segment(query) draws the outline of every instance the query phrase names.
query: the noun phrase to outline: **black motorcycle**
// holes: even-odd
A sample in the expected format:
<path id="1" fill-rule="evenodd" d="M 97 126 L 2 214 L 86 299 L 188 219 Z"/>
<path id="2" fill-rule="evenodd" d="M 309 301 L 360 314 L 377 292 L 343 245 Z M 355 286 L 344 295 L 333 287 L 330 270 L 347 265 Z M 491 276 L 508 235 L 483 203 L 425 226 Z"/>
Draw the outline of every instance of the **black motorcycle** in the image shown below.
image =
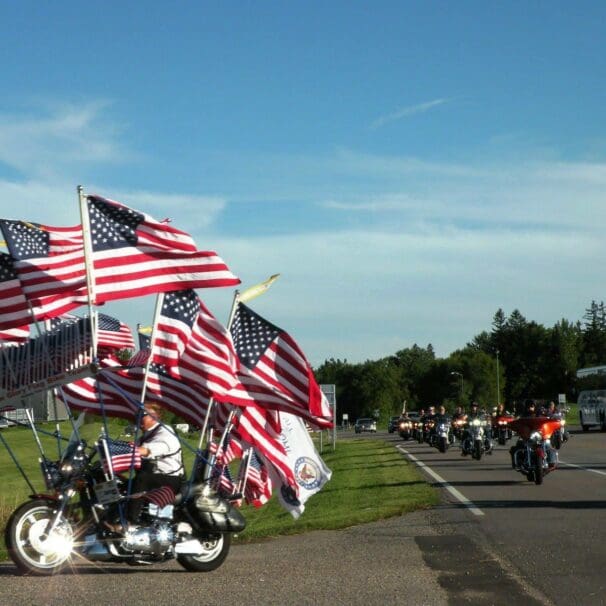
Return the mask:
<path id="1" fill-rule="evenodd" d="M 82 439 L 71 443 L 59 461 L 42 459 L 41 465 L 48 493 L 33 495 L 11 514 L 5 530 L 5 540 L 9 555 L 21 573 L 50 576 L 77 559 L 117 562 L 132 564 L 160 562 L 174 558 L 188 571 L 203 572 L 214 570 L 222 564 L 229 552 L 232 533 L 242 531 L 247 523 L 241 513 L 203 481 L 185 483 L 173 503 L 147 503 L 143 508 L 139 524 L 128 528 L 123 534 L 107 529 L 119 516 L 127 501 L 127 479 L 119 477 L 102 465 L 103 453 L 108 453 L 107 444 L 102 440 L 91 450 Z"/>

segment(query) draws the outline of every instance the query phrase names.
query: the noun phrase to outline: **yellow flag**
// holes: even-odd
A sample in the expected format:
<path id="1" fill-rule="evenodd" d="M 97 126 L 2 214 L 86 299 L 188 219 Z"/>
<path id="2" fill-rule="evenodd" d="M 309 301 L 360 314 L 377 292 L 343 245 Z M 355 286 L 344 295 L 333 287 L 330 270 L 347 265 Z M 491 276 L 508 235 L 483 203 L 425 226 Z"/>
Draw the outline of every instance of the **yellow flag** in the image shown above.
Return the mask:
<path id="1" fill-rule="evenodd" d="M 140 334 L 147 335 L 147 336 L 151 335 L 152 330 L 152 326 L 143 326 L 145 327 L 138 326 L 138 331 Z"/>
<path id="2" fill-rule="evenodd" d="M 238 301 L 242 302 L 246 302 L 257 297 L 266 292 L 269 288 L 278 278 L 281 274 L 275 274 L 263 282 L 253 286 L 247 289 L 238 295 Z"/>

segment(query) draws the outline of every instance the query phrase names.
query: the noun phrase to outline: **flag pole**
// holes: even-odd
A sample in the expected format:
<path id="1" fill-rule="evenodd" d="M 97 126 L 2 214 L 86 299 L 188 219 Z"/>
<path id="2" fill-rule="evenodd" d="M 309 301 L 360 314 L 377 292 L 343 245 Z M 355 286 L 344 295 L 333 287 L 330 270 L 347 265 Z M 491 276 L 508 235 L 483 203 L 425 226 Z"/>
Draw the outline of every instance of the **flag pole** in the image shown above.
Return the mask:
<path id="1" fill-rule="evenodd" d="M 145 399 L 147 388 L 147 380 L 150 366 L 151 366 L 153 355 L 153 348 L 157 333 L 157 326 L 163 305 L 164 301 L 164 293 L 158 293 L 156 297 L 156 302 L 154 312 L 152 327 L 150 335 L 150 340 L 149 344 L 150 354 L 147 358 L 143 372 L 143 382 L 140 400 L 142 405 Z"/>
<path id="2" fill-rule="evenodd" d="M 96 316 L 94 308 L 96 298 L 95 291 L 94 267 L 93 262 L 90 221 L 87 204 L 87 199 L 84 193 L 82 185 L 78 185 L 77 189 L 83 237 L 83 247 L 85 268 L 86 272 L 87 292 L 89 315 L 91 323 L 92 341 L 92 358 L 95 359 L 97 354 L 97 327 Z"/>
<path id="3" fill-rule="evenodd" d="M 197 453 L 201 452 L 205 434 L 208 426 L 210 415 L 215 404 L 214 400 L 211 396 L 201 430 L 197 449 Z M 226 327 L 228 331 L 230 330 L 238 303 L 239 303 L 239 291 L 235 290 L 231 308 Z M 208 458 L 209 464 L 206 465 L 203 479 L 206 480 L 210 477 L 212 463 L 214 464 L 213 456 L 209 449 Z M 197 460 L 193 466 L 192 477 L 197 465 Z"/>

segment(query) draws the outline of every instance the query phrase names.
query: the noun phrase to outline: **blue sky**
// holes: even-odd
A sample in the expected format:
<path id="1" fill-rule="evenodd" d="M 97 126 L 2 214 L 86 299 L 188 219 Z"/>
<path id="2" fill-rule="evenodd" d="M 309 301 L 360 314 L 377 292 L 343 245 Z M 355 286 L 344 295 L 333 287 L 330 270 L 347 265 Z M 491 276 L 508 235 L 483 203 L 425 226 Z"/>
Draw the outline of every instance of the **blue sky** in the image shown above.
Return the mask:
<path id="1" fill-rule="evenodd" d="M 60 224 L 77 223 L 76 185 L 125 203 L 191 232 L 202 249 L 217 250 L 247 287 L 279 271 L 283 277 L 252 307 L 295 336 L 314 365 L 330 357 L 359 361 L 385 356 L 414 343 L 432 343 L 439 355 L 447 355 L 490 326 L 494 311 L 519 309 L 529 318 L 550 326 L 562 317 L 577 321 L 592 299 L 605 299 L 599 270 L 606 246 L 602 232 L 606 217 L 605 43 L 606 7 L 603 3 L 525 2 L 201 2 L 3 3 L 0 7 L 0 208 L 4 217 Z M 153 302 L 148 298 L 116 304 L 107 310 L 133 325 L 150 321 Z M 226 319 L 233 291 L 200 293 L 218 318 Z"/>

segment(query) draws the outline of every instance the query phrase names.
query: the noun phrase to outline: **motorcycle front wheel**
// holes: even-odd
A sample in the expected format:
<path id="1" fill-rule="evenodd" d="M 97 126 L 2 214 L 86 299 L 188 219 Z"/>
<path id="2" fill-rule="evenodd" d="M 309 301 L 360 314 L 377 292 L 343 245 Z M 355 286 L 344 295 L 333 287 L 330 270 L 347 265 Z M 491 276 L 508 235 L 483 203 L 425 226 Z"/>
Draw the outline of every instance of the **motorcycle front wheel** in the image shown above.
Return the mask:
<path id="1" fill-rule="evenodd" d="M 481 442 L 477 441 L 474 445 L 473 455 L 473 459 L 474 458 L 479 461 L 482 457 L 482 447 Z"/>
<path id="2" fill-rule="evenodd" d="M 5 541 L 9 555 L 21 573 L 37 575 L 51 575 L 63 568 L 70 559 L 74 545 L 74 531 L 68 520 L 61 518 L 52 533 L 47 536 L 47 529 L 55 515 L 52 504 L 44 500 L 32 500 L 18 507 L 9 518 L 5 531 Z"/>
<path id="3" fill-rule="evenodd" d="M 441 453 L 445 453 L 448 447 L 448 445 L 447 438 L 443 437 L 439 438 L 438 446 L 439 450 Z"/>
<path id="4" fill-rule="evenodd" d="M 543 482 L 544 472 L 541 458 L 537 456 L 537 460 L 535 464 L 534 473 L 534 481 L 535 485 L 541 485 Z"/>
<path id="5" fill-rule="evenodd" d="M 203 547 L 203 551 L 196 555 L 186 554 L 178 554 L 176 558 L 180 565 L 190 572 L 209 572 L 215 570 L 223 563 L 227 556 L 231 545 L 231 534 L 221 534 L 211 538 L 198 538 Z"/>

